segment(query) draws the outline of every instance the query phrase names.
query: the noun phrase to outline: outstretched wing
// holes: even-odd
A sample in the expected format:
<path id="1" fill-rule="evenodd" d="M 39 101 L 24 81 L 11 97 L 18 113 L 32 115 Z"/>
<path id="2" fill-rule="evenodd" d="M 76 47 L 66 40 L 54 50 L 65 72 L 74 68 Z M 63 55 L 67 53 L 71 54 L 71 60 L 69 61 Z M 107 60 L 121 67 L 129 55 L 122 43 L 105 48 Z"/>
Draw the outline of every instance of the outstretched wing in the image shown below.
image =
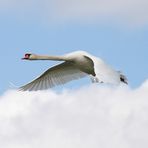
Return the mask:
<path id="1" fill-rule="evenodd" d="M 25 91 L 32 91 L 43 90 L 54 87 L 55 86 L 64 84 L 70 81 L 74 80 L 87 76 L 87 74 L 83 72 L 78 69 L 72 64 L 69 62 L 64 62 L 51 68 L 46 71 L 40 76 L 34 80 L 27 84 L 21 87 L 20 86 L 20 90 Z"/>

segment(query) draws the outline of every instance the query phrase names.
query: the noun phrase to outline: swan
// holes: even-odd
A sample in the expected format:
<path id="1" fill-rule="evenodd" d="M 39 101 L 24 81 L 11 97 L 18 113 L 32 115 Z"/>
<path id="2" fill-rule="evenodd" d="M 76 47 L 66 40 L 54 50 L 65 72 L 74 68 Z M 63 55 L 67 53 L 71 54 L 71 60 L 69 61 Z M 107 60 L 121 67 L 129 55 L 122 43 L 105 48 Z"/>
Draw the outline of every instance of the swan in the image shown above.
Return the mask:
<path id="1" fill-rule="evenodd" d="M 63 62 L 57 65 L 50 68 L 41 75 L 29 83 L 21 87 L 20 86 L 20 90 L 25 91 L 32 91 L 43 90 L 59 85 L 64 84 L 70 81 L 82 78 L 87 76 L 91 76 L 90 77 L 93 83 L 107 83 L 111 84 L 118 85 L 122 83 L 128 84 L 127 79 L 120 71 L 117 71 L 107 64 L 101 59 L 90 54 L 84 51 L 76 51 L 60 56 L 54 56 L 40 55 L 28 53 L 25 54 L 24 58 L 21 59 L 26 60 L 50 60 L 63 61 Z"/>

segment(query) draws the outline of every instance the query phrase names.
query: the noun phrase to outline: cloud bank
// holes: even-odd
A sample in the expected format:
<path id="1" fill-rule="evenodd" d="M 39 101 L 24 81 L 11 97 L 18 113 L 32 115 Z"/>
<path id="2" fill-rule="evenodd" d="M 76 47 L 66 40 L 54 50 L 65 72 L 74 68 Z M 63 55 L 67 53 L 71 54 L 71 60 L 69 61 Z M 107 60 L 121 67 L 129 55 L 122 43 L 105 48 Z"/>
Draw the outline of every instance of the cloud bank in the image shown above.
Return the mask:
<path id="1" fill-rule="evenodd" d="M 28 92 L 19 92 L 12 90 L 5 92 L 0 98 L 0 147 L 7 148 L 13 148 L 11 147 L 20 148 L 59 148 L 99 148 L 97 147 L 106 148 L 148 148 L 148 81 L 135 90 L 123 87 L 117 88 L 112 88 L 104 86 L 93 85 L 77 90 L 65 90 L 60 93 L 50 90 L 46 91 Z"/>
<path id="2" fill-rule="evenodd" d="M 99 22 L 107 21 L 126 24 L 135 26 L 136 25 L 148 25 L 148 1 L 146 0 L 123 0 L 125 1 L 117 0 L 47 0 L 37 1 L 33 0 L 29 1 L 29 0 L 24 1 L 12 0 L 11 1 L 7 0 L 1 0 L 0 2 L 0 6 L 1 10 L 0 11 L 3 15 L 3 12 L 9 13 L 9 14 L 13 12 L 21 18 L 36 17 L 37 19 L 47 21 L 51 23 L 52 22 L 69 22 L 73 21 L 84 22 L 94 22 L 101 21 Z"/>

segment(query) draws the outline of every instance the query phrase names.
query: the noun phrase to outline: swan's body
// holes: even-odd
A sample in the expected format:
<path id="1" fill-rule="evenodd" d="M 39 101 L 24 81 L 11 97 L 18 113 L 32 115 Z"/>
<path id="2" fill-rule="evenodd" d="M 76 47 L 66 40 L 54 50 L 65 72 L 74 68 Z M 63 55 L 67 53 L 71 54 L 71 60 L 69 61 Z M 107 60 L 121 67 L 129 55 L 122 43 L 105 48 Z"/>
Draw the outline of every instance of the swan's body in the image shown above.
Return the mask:
<path id="1" fill-rule="evenodd" d="M 101 59 L 91 55 L 88 53 L 84 51 L 77 51 L 65 55 L 63 56 L 43 56 L 32 54 L 26 54 L 24 59 L 29 60 L 51 60 L 64 61 L 64 62 L 49 69 L 40 76 L 31 82 L 21 87 L 20 89 L 26 91 L 26 90 L 30 91 L 35 90 L 40 90 L 47 89 L 53 87 L 57 85 L 64 84 L 70 81 L 84 77 L 90 75 L 93 83 L 94 82 L 107 83 L 118 85 L 123 82 L 127 84 L 127 80 L 126 77 L 119 72 L 113 69 L 102 60 Z"/>

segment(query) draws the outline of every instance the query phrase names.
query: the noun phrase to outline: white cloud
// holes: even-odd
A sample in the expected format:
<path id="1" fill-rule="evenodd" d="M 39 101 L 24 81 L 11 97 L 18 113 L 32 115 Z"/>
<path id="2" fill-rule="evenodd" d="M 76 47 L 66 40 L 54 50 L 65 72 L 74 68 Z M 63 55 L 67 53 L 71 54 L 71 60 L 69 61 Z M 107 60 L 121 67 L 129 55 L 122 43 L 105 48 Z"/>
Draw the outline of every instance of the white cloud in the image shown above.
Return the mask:
<path id="1" fill-rule="evenodd" d="M 0 0 L 0 5 L 1 11 L 5 10 L 7 12 L 14 12 L 21 17 L 25 17 L 27 18 L 31 16 L 47 21 L 52 22 L 56 21 L 61 22 L 73 21 L 88 22 L 88 23 L 93 22 L 101 22 L 108 21 L 114 23 L 120 23 L 137 26 L 138 25 L 148 25 L 148 1 L 146 0 L 92 0 L 47 0 L 37 1 L 33 0 L 29 1 L 29 0 L 24 1 L 12 0 L 11 1 L 7 0 Z"/>
<path id="2" fill-rule="evenodd" d="M 0 147 L 7 148 L 34 148 L 32 147 L 41 148 L 92 148 L 90 147 L 97 148 L 99 147 L 104 148 L 147 148 L 148 144 L 148 80 L 140 87 L 134 90 L 127 88 L 111 88 L 103 86 L 92 85 L 88 87 L 82 88 L 79 90 L 66 90 L 60 93 L 55 92 L 51 90 L 34 92 L 26 92 L 8 91 L 0 97 Z"/>
<path id="3" fill-rule="evenodd" d="M 57 10 L 58 11 L 56 11 L 61 18 L 65 18 L 63 17 L 70 19 L 76 18 L 76 19 L 89 21 L 90 20 L 101 20 L 110 21 L 114 22 L 114 21 L 131 24 L 137 24 L 135 25 L 148 23 L 148 15 L 147 17 L 148 9 L 148 1 L 146 0 L 123 0 L 125 1 L 119 0 L 76 0 L 72 1 L 66 0 L 56 0 L 58 1 Z"/>

